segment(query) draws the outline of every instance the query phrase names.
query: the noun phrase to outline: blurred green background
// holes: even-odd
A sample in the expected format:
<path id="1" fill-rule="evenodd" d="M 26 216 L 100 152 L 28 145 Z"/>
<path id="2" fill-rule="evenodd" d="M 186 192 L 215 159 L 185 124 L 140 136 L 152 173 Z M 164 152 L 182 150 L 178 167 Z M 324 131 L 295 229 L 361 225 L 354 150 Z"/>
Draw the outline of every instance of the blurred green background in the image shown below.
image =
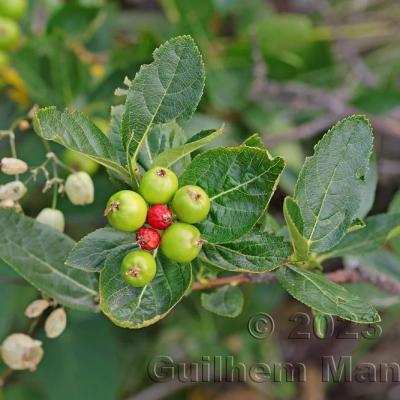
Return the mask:
<path id="1" fill-rule="evenodd" d="M 140 65 L 151 61 L 153 50 L 164 41 L 179 34 L 191 34 L 202 51 L 206 68 L 206 90 L 194 119 L 181 123 L 187 138 L 203 129 L 216 128 L 225 123 L 227 133 L 218 145 L 236 144 L 255 132 L 260 133 L 271 152 L 286 159 L 287 167 L 269 210 L 278 220 L 284 195 L 292 192 L 302 163 L 318 139 L 332 124 L 344 116 L 360 112 L 368 115 L 375 130 L 376 166 L 373 171 L 379 178 L 372 214 L 386 211 L 400 183 L 400 2 L 387 0 L 322 1 L 318 0 L 127 0 L 123 1 L 87 0 L 31 0 L 28 9 L 18 23 L 22 32 L 19 40 L 4 56 L 9 59 L 0 68 L 0 129 L 6 129 L 34 105 L 78 109 L 87 113 L 104 132 L 108 131 L 110 107 L 124 101 L 113 92 L 123 86 L 124 77 L 133 78 Z M 349 338 L 349 334 L 367 328 L 344 322 L 337 325 L 333 338 L 289 339 L 294 328 L 311 332 L 313 327 L 293 318 L 297 313 L 308 311 L 276 285 L 244 285 L 245 305 L 240 316 L 234 319 L 215 316 L 202 308 L 197 293 L 185 299 L 170 316 L 154 326 L 138 331 L 119 329 L 103 316 L 68 310 L 68 329 L 59 339 L 49 340 L 40 331 L 37 338 L 44 342 L 45 357 L 36 372 L 16 373 L 4 389 L 3 397 L 8 400 L 121 399 L 305 399 L 399 399 L 400 387 L 392 382 L 342 382 L 322 384 L 319 371 L 321 355 L 353 355 L 353 362 L 391 362 L 400 359 L 400 327 L 397 317 L 400 301 L 366 284 L 355 285 L 355 289 L 379 308 L 383 315 L 382 336 L 373 340 Z M 166 387 L 149 380 L 147 368 L 150 360 L 159 355 L 170 355 L 175 361 L 196 362 L 204 356 L 230 355 L 250 366 L 258 362 L 305 362 L 308 374 L 306 383 L 291 382 L 196 384 L 181 385 L 173 380 Z M 26 331 L 28 324 L 23 309 L 39 295 L 5 265 L 0 263 L 0 341 L 11 332 Z M 59 206 L 66 216 L 67 233 L 76 239 L 105 224 L 102 212 L 105 203 L 114 189 L 102 167 L 94 176 L 96 190 L 95 203 L 86 207 L 75 207 L 64 197 Z M 18 155 L 32 167 L 41 165 L 47 152 L 32 129 L 17 132 Z M 34 216 L 51 202 L 51 193 L 42 193 L 43 179 L 31 183 L 22 207 L 27 215 Z M 261 312 L 272 314 L 276 325 L 274 335 L 263 340 L 254 339 L 248 332 L 248 318 Z M 381 264 L 400 271 L 400 258 L 383 251 L 366 255 L 364 262 Z M 0 140 L 0 157 L 9 155 L 8 142 Z M 64 150 L 52 144 L 52 148 L 62 159 Z M 8 177 L 0 176 L 0 183 L 6 182 Z"/>

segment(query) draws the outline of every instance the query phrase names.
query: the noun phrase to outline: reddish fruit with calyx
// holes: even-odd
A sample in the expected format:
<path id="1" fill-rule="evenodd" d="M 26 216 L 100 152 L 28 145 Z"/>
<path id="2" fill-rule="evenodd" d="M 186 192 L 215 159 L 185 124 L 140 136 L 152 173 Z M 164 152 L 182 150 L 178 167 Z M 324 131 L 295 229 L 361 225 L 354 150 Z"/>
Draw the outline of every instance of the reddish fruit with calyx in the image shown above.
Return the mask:
<path id="1" fill-rule="evenodd" d="M 157 248 L 161 239 L 160 235 L 156 230 L 152 228 L 142 227 L 137 231 L 136 235 L 136 239 L 138 244 L 140 248 L 149 251 L 151 251 Z"/>
<path id="2" fill-rule="evenodd" d="M 172 213 L 167 206 L 160 204 L 153 206 L 149 208 L 147 216 L 147 223 L 155 229 L 164 230 L 173 222 L 173 217 Z"/>

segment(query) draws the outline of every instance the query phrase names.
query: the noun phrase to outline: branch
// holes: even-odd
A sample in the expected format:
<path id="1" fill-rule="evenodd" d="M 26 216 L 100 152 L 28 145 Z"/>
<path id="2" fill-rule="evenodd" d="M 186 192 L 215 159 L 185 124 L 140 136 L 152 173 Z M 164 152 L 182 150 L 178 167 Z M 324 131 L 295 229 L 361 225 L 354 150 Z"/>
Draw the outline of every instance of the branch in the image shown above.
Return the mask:
<path id="1" fill-rule="evenodd" d="M 347 283 L 363 282 L 372 284 L 391 294 L 400 296 L 400 282 L 394 279 L 376 272 L 371 271 L 362 267 L 358 266 L 353 268 L 339 270 L 325 274 L 325 277 L 333 282 L 342 284 Z M 276 282 L 275 274 L 269 272 L 258 274 L 244 273 L 220 278 L 212 279 L 204 283 L 199 282 L 195 282 L 192 287 L 193 290 L 201 290 L 215 288 L 227 285 L 235 285 L 251 283 L 267 283 Z"/>
<path id="2" fill-rule="evenodd" d="M 294 109 L 301 107 L 321 111 L 325 114 L 311 121 L 284 132 L 280 132 L 264 134 L 266 144 L 275 144 L 280 142 L 311 138 L 322 133 L 334 124 L 337 120 L 349 115 L 363 113 L 362 111 L 350 104 L 356 85 L 352 84 L 338 90 L 333 91 L 329 91 L 301 83 L 291 82 L 281 83 L 273 81 L 267 79 L 267 66 L 264 61 L 260 52 L 258 43 L 253 36 L 252 43 L 253 73 L 253 82 L 249 94 L 249 98 L 254 101 L 263 101 L 267 98 L 273 98 Z M 400 122 L 395 110 L 392 115 L 382 116 L 369 116 L 370 120 L 376 131 L 382 134 L 400 138 Z"/>

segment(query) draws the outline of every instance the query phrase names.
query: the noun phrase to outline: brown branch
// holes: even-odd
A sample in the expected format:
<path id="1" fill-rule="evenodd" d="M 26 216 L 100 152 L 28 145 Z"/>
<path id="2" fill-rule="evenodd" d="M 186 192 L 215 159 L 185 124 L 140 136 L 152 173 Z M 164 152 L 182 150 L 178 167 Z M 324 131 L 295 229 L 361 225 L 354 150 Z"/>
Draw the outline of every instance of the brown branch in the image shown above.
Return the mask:
<path id="1" fill-rule="evenodd" d="M 339 119 L 350 115 L 364 113 L 357 108 L 348 104 L 351 98 L 351 91 L 347 90 L 341 90 L 332 92 L 332 93 L 302 84 L 279 84 L 275 82 L 265 82 L 263 87 L 259 87 L 257 91 L 253 90 L 254 99 L 266 95 L 277 98 L 286 103 L 292 104 L 301 101 L 308 105 L 312 105 L 316 109 L 325 109 L 325 114 L 311 121 L 285 132 L 280 132 L 264 135 L 266 144 L 275 144 L 280 142 L 310 138 L 324 132 L 329 128 Z M 394 116 L 389 115 L 384 117 L 369 115 L 371 123 L 377 132 L 382 134 L 400 138 L 400 121 Z"/>
<path id="2" fill-rule="evenodd" d="M 356 85 L 350 84 L 346 87 L 331 92 L 302 83 L 292 82 L 283 83 L 267 80 L 267 66 L 264 61 L 260 52 L 259 45 L 253 36 L 252 43 L 253 71 L 253 82 L 249 94 L 249 98 L 254 101 L 262 101 L 266 98 L 273 98 L 294 109 L 301 107 L 324 112 L 324 114 L 311 121 L 284 132 L 280 132 L 264 134 L 264 138 L 267 145 L 274 144 L 281 142 L 310 138 L 322 133 L 335 123 L 337 120 L 350 115 L 364 113 L 350 104 Z M 393 115 L 383 116 L 369 116 L 372 124 L 376 131 L 382 134 L 400 138 L 400 123 L 395 110 Z"/>
<path id="3" fill-rule="evenodd" d="M 326 278 L 333 282 L 342 284 L 347 283 L 363 282 L 372 284 L 391 294 L 400 296 L 400 282 L 390 277 L 374 272 L 360 266 L 350 269 L 344 269 L 324 274 Z M 257 274 L 243 273 L 220 278 L 212 279 L 206 282 L 194 282 L 192 289 L 195 290 L 201 290 L 215 288 L 227 285 L 234 285 L 250 283 L 269 283 L 277 281 L 274 273 L 268 272 L 265 273 Z"/>

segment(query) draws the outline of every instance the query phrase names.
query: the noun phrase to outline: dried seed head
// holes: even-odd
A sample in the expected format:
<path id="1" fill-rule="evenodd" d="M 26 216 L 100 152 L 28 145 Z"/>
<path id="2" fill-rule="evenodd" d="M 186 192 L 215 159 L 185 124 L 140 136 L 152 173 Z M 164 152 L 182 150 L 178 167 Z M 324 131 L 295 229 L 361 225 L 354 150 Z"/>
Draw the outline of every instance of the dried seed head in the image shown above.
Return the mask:
<path id="1" fill-rule="evenodd" d="M 44 328 L 48 338 L 55 338 L 61 335 L 66 328 L 67 318 L 64 308 L 58 308 L 51 313 L 46 320 Z"/>
<path id="2" fill-rule="evenodd" d="M 1 166 L 1 171 L 6 174 L 9 175 L 16 175 L 24 173 L 28 170 L 28 165 L 23 161 L 19 159 L 15 158 L 9 158 L 3 157 L 0 164 Z"/>
<path id="3" fill-rule="evenodd" d="M 28 335 L 20 333 L 16 333 L 7 337 L 1 345 L 1 356 L 5 364 L 10 368 L 16 370 L 23 370 L 27 369 L 34 371 L 41 360 L 43 356 L 42 342 L 33 339 Z"/>
<path id="4" fill-rule="evenodd" d="M 0 200 L 10 199 L 13 200 L 18 200 L 20 199 L 26 194 L 27 190 L 26 186 L 21 182 L 19 181 L 14 181 L 0 186 Z"/>
<path id="5" fill-rule="evenodd" d="M 15 206 L 15 202 L 11 199 L 5 199 L 0 202 L 0 208 L 13 208 Z"/>
<path id="6" fill-rule="evenodd" d="M 25 315 L 29 318 L 34 318 L 38 317 L 50 306 L 50 302 L 48 300 L 40 299 L 41 300 L 36 300 L 31 303 L 26 309 L 25 311 Z"/>
<path id="7" fill-rule="evenodd" d="M 71 202 L 75 205 L 84 205 L 93 203 L 94 199 L 94 187 L 93 182 L 90 176 L 85 172 L 79 172 L 69 175 L 65 184 L 65 191 L 67 195 Z"/>
<path id="8" fill-rule="evenodd" d="M 49 226 L 61 232 L 63 232 L 65 227 L 65 221 L 63 213 L 60 210 L 48 208 L 45 208 L 37 215 L 36 220 L 41 223 Z"/>
<path id="9" fill-rule="evenodd" d="M 0 200 L 0 208 L 13 208 L 18 212 L 22 211 L 22 208 L 20 204 L 11 199 Z"/>

